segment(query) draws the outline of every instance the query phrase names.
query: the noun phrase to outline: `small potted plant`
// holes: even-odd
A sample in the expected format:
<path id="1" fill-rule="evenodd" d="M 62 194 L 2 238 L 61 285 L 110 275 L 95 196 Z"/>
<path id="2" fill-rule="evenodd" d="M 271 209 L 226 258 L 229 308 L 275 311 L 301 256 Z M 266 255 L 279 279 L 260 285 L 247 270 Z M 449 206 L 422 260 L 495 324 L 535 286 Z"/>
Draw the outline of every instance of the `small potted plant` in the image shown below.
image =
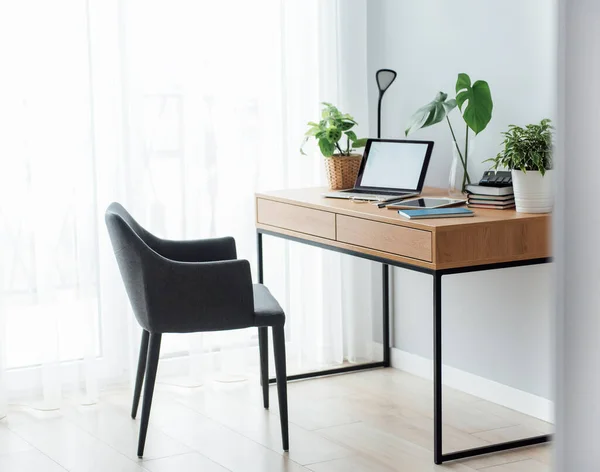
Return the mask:
<path id="1" fill-rule="evenodd" d="M 360 167 L 362 156 L 352 152 L 356 149 L 366 146 L 366 139 L 358 139 L 352 128 L 358 124 L 351 115 L 341 113 L 336 107 L 329 103 L 323 102 L 323 107 L 321 119 L 318 123 L 312 122 L 307 123 L 310 127 L 306 133 L 300 152 L 304 155 L 303 146 L 312 136 L 317 140 L 321 153 L 325 158 L 326 170 L 329 186 L 332 190 L 346 189 L 353 187 Z"/>
<path id="2" fill-rule="evenodd" d="M 524 128 L 514 125 L 510 125 L 508 131 L 504 132 L 503 151 L 489 161 L 493 161 L 495 169 L 506 168 L 511 170 L 517 212 L 528 213 L 547 213 L 552 211 L 553 200 L 552 195 L 552 169 L 553 127 L 550 119 L 544 119 L 538 124 L 528 124 Z"/>

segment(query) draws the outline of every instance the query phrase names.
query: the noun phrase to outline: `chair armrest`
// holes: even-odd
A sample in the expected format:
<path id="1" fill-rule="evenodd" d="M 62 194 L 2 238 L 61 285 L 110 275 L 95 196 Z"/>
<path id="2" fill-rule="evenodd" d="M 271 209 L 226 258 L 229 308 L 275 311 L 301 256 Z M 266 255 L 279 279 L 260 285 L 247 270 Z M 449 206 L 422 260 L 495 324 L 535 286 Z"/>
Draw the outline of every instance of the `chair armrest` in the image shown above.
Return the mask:
<path id="1" fill-rule="evenodd" d="M 152 243 L 153 249 L 165 258 L 183 262 L 202 262 L 231 260 L 237 258 L 235 240 L 231 237 L 214 238 L 208 239 L 179 241 L 162 239 L 154 237 Z"/>
<path id="2" fill-rule="evenodd" d="M 155 257 L 150 272 L 146 272 L 146 295 L 148 303 L 148 317 L 151 331 L 160 332 L 190 332 L 235 329 L 254 326 L 254 301 L 250 265 L 247 260 L 237 260 L 191 263 L 174 261 Z"/>

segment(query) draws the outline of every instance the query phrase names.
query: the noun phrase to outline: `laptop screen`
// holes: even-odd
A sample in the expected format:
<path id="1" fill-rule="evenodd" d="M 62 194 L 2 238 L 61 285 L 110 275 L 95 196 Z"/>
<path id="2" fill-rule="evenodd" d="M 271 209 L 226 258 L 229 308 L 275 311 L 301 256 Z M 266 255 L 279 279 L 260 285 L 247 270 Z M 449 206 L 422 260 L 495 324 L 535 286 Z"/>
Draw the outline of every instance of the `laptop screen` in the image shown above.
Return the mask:
<path id="1" fill-rule="evenodd" d="M 368 141 L 358 178 L 356 187 L 396 189 L 421 191 L 428 165 L 433 143 L 428 141 L 373 140 Z"/>

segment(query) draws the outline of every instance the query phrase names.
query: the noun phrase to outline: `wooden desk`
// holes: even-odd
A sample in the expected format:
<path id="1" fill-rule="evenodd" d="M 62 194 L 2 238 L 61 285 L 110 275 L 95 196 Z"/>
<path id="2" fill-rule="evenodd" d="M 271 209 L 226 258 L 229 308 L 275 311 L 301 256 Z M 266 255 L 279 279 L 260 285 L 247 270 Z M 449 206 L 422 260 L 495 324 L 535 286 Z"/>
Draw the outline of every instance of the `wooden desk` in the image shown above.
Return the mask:
<path id="1" fill-rule="evenodd" d="M 383 287 L 383 337 L 384 361 L 367 364 L 290 376 L 290 380 L 390 365 L 389 318 L 389 265 L 427 273 L 433 275 L 434 329 L 434 460 L 436 464 L 463 458 L 542 443 L 551 439 L 546 435 L 450 453 L 442 453 L 442 276 L 461 273 L 545 263 L 550 262 L 550 215 L 521 214 L 511 210 L 492 210 L 474 209 L 475 217 L 419 220 L 409 220 L 398 215 L 397 211 L 377 208 L 375 205 L 322 197 L 325 188 L 309 188 L 269 192 L 256 194 L 256 223 L 258 242 L 258 263 L 259 283 L 263 281 L 262 235 L 265 234 L 348 254 L 382 263 Z M 445 190 L 428 188 L 423 192 L 423 196 L 442 196 L 448 194 Z"/>
<path id="2" fill-rule="evenodd" d="M 474 209 L 475 217 L 419 220 L 409 220 L 399 216 L 396 211 L 378 208 L 368 203 L 355 203 L 347 200 L 329 199 L 320 196 L 325 189 L 311 188 L 271 192 L 256 195 L 256 224 L 257 228 L 379 257 L 434 270 L 550 257 L 550 219 L 548 215 L 521 214 L 511 210 L 492 210 Z M 423 195 L 445 195 L 444 191 L 427 188 Z"/>

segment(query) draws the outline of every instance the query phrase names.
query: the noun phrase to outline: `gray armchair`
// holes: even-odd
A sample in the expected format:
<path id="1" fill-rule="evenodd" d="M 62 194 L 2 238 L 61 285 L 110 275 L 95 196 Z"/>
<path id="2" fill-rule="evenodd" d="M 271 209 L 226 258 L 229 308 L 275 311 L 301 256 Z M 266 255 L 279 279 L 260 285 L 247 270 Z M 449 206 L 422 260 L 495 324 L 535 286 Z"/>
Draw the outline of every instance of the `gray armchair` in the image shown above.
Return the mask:
<path id="1" fill-rule="evenodd" d="M 136 418 L 143 384 L 144 394 L 137 456 L 142 457 L 144 448 L 159 357 L 162 333 L 186 333 L 258 327 L 262 386 L 264 407 L 269 408 L 268 345 L 268 327 L 272 327 L 283 447 L 286 452 L 289 448 L 288 429 L 286 369 L 284 332 L 285 316 L 280 306 L 263 284 L 252 284 L 249 261 L 236 259 L 235 240 L 229 237 L 191 241 L 171 241 L 158 238 L 140 226 L 120 204 L 112 203 L 107 209 L 105 218 L 115 255 L 134 314 L 143 329 L 131 416 Z"/>

